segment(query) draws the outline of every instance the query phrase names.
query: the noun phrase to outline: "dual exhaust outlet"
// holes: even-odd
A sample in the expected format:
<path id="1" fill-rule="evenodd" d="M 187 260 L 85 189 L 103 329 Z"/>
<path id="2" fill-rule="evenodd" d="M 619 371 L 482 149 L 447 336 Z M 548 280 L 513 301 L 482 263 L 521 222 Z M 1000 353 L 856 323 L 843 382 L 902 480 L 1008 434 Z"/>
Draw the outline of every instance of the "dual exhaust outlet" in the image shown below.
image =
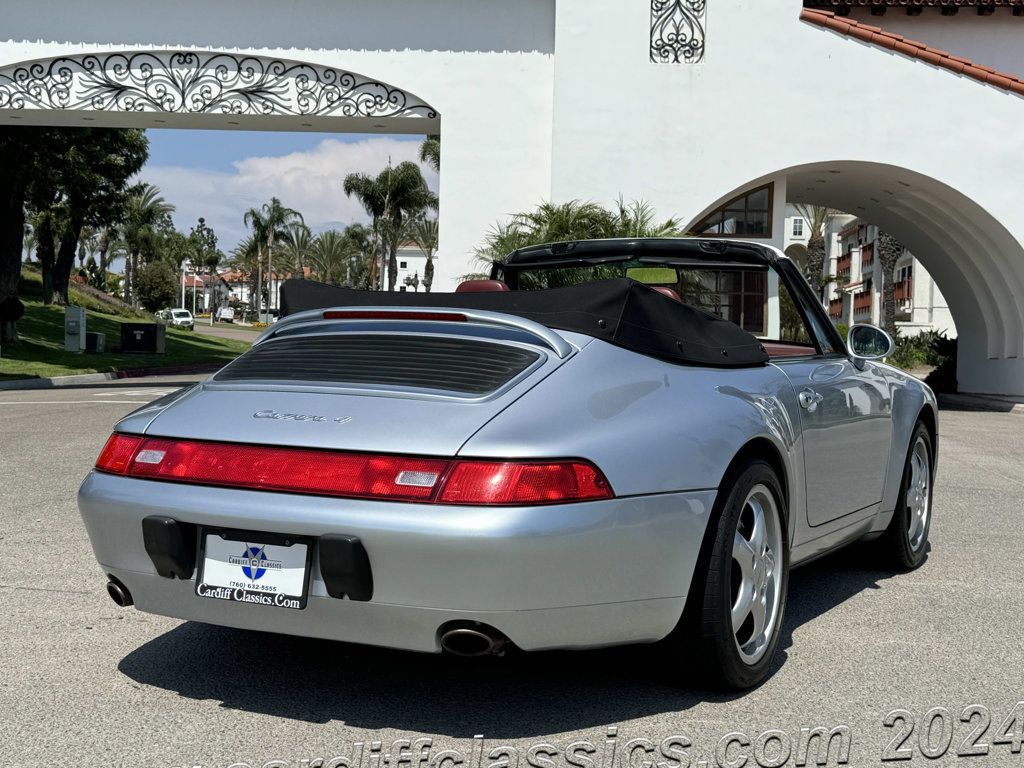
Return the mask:
<path id="1" fill-rule="evenodd" d="M 443 651 L 452 655 L 463 657 L 500 656 L 511 643 L 501 632 L 487 625 L 473 622 L 466 622 L 443 627 L 440 634 L 440 644 Z M 128 588 L 116 578 L 111 576 L 106 586 L 107 593 L 115 604 L 123 608 L 133 605 L 134 601 Z"/>

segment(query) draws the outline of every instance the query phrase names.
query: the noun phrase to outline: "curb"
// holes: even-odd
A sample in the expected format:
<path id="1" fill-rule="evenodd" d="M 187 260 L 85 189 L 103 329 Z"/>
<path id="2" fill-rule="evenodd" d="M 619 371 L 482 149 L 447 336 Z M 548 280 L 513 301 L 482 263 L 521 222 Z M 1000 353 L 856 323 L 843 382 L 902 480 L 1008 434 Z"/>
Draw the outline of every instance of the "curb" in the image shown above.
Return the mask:
<path id="1" fill-rule="evenodd" d="M 970 410 L 1006 413 L 1024 415 L 1024 401 L 1018 398 L 982 394 L 960 393 L 953 394 L 942 394 L 938 396 L 940 407 L 960 408 Z"/>
<path id="2" fill-rule="evenodd" d="M 131 369 L 109 372 L 73 375 L 47 378 L 42 377 L 0 381 L 0 391 L 53 389 L 58 388 L 92 384 L 125 379 L 164 375 L 214 373 L 223 366 L 219 364 L 198 364 L 194 365 Z"/>

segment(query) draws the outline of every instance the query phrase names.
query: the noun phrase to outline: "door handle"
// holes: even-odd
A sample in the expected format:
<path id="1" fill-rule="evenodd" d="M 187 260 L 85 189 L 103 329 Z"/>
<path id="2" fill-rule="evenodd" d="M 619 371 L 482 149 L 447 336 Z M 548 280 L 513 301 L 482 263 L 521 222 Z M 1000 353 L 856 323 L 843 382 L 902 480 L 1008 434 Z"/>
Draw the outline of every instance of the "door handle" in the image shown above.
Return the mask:
<path id="1" fill-rule="evenodd" d="M 801 407 L 805 409 L 810 413 L 815 412 L 818 406 L 823 400 L 823 395 L 805 387 L 798 395 L 798 400 Z"/>

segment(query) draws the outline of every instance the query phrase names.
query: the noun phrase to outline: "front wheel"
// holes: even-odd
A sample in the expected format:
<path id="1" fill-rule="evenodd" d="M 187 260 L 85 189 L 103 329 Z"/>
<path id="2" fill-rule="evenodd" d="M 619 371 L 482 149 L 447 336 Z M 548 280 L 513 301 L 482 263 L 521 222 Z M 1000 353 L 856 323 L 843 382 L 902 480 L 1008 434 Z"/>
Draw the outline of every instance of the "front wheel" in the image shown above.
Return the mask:
<path id="1" fill-rule="evenodd" d="M 704 586 L 700 641 L 702 655 L 709 663 L 707 669 L 717 682 L 733 689 L 753 688 L 766 678 L 774 660 L 782 628 L 788 583 L 789 551 L 784 499 L 776 472 L 766 463 L 756 459 L 740 471 L 730 485 L 719 492 L 726 495 L 718 518 L 716 534 Z"/>

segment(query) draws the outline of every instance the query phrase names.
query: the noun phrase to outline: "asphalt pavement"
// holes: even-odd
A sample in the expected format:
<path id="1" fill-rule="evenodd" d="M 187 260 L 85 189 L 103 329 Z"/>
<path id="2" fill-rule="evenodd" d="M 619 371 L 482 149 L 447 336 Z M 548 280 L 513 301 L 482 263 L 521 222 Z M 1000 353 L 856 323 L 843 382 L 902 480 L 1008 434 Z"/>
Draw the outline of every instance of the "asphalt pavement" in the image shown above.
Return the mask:
<path id="1" fill-rule="evenodd" d="M 943 411 L 940 426 L 940 473 L 935 491 L 931 554 L 921 570 L 900 576 L 878 568 L 868 548 L 854 547 L 793 572 L 780 658 L 773 676 L 756 691 L 726 695 L 695 686 L 693 660 L 645 647 L 462 660 L 219 628 L 121 609 L 110 602 L 75 506 L 75 493 L 118 417 L 196 377 L 164 377 L 50 391 L 0 392 L 0 671 L 0 755 L 9 766 L 269 766 L 376 768 L 528 768 L 649 768 L 796 765 L 820 755 L 813 728 L 837 729 L 827 765 L 879 765 L 885 757 L 908 756 L 901 765 L 1023 765 L 1024 704 L 1013 721 L 1006 718 L 1024 696 L 1024 532 L 1020 500 L 1024 493 L 1024 417 L 1014 413 Z"/>

